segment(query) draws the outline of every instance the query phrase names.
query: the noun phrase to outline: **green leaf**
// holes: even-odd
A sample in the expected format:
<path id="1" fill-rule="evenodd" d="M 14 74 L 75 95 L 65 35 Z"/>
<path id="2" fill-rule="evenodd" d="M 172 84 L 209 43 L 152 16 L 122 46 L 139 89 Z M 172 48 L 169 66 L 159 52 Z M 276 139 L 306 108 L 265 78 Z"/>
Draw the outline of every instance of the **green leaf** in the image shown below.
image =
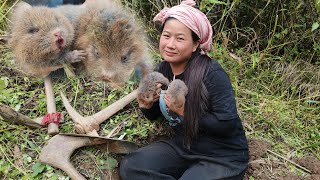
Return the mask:
<path id="1" fill-rule="evenodd" d="M 23 160 L 24 158 L 24 163 L 28 164 L 28 163 L 32 162 L 32 158 L 30 156 L 26 155 L 24 155 Z"/>
<path id="2" fill-rule="evenodd" d="M 41 163 L 35 163 L 37 164 L 33 165 L 32 170 L 33 170 L 32 177 L 34 177 L 43 172 L 45 168 L 46 165 L 45 165 Z"/>
<path id="3" fill-rule="evenodd" d="M 311 145 L 301 148 L 302 149 L 314 148 L 320 146 L 320 142 L 316 142 L 318 143 L 315 143 Z"/>
<path id="4" fill-rule="evenodd" d="M 319 12 L 320 10 L 320 0 L 316 0 L 316 7 Z"/>
<path id="5" fill-rule="evenodd" d="M 227 5 L 227 3 L 221 1 L 215 0 L 208 0 L 208 2 L 215 4 L 220 4 Z"/>
<path id="6" fill-rule="evenodd" d="M 109 156 L 106 161 L 106 163 L 104 167 L 106 169 L 110 170 L 115 168 L 118 167 L 118 161 L 112 157 Z"/>
<path id="7" fill-rule="evenodd" d="M 59 177 L 57 175 L 53 174 L 54 175 L 50 176 L 48 180 L 57 180 Z"/>
<path id="8" fill-rule="evenodd" d="M 315 30 L 319 28 L 319 24 L 320 23 L 317 22 L 313 23 L 311 31 L 313 32 Z"/>
<path id="9" fill-rule="evenodd" d="M 14 111 L 19 111 L 21 107 L 21 104 L 17 104 L 14 109 L 16 110 Z"/>
<path id="10" fill-rule="evenodd" d="M 115 96 L 115 94 L 109 94 L 107 98 L 107 101 L 110 102 L 110 100 L 114 98 Z"/>
<path id="11" fill-rule="evenodd" d="M 30 175 L 28 174 L 26 175 L 25 175 L 20 179 L 23 180 L 29 180 L 30 179 Z"/>
<path id="12" fill-rule="evenodd" d="M 28 140 L 26 140 L 31 149 L 35 149 L 36 147 L 33 142 L 32 142 Z"/>
<path id="13" fill-rule="evenodd" d="M 1 79 L 0 80 L 0 90 L 2 90 L 6 88 L 6 85 L 5 80 Z"/>
<path id="14" fill-rule="evenodd" d="M 315 140 L 320 139 L 320 134 L 316 135 L 315 135 L 311 138 L 307 140 Z M 319 141 L 319 143 L 320 143 L 320 142 Z"/>

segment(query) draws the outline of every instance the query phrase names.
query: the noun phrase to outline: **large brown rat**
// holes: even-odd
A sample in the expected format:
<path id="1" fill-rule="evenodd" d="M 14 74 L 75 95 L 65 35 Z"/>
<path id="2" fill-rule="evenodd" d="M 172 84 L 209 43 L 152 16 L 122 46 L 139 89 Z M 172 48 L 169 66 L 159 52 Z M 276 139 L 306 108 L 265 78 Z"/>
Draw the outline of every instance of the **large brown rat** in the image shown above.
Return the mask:
<path id="1" fill-rule="evenodd" d="M 160 73 L 158 72 L 152 72 L 148 74 L 141 80 L 138 88 L 137 99 L 139 103 L 139 106 L 143 108 L 151 108 L 152 105 L 155 100 L 154 98 L 158 92 L 157 91 L 157 86 L 158 84 L 162 84 L 162 86 L 168 86 L 169 82 L 169 80 Z"/>
<path id="2" fill-rule="evenodd" d="M 147 41 L 142 24 L 138 20 L 133 13 L 131 13 L 120 4 L 111 0 L 97 0 L 87 4 L 86 11 L 80 15 L 76 35 L 76 48 L 86 50 L 88 56 L 86 60 L 82 61 L 85 68 L 85 72 L 93 79 L 105 82 L 107 84 L 117 87 L 123 85 L 129 78 L 136 66 L 141 66 L 143 72 L 145 67 L 153 68 L 148 54 Z"/>
<path id="3" fill-rule="evenodd" d="M 74 39 L 74 28 L 70 20 L 65 16 L 56 8 L 50 8 L 42 6 L 37 6 L 33 7 L 27 3 L 23 2 L 19 2 L 14 9 L 12 14 L 10 17 L 10 37 L 8 41 L 9 45 L 13 52 L 15 59 L 15 61 L 19 68 L 27 74 L 39 77 L 44 77 L 48 75 L 53 71 L 62 67 L 64 63 L 72 63 L 77 62 L 85 58 L 86 53 L 82 50 L 71 50 Z M 79 15 L 80 13 L 74 13 L 75 15 Z"/>

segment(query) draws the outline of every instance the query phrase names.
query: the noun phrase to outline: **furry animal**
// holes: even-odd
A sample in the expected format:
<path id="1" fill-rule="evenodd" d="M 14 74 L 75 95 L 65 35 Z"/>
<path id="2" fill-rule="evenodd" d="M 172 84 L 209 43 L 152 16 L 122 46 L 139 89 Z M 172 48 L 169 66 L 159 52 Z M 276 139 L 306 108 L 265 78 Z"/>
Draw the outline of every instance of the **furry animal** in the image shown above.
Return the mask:
<path id="1" fill-rule="evenodd" d="M 86 11 L 80 15 L 76 35 L 76 48 L 79 49 L 86 50 L 88 56 L 86 60 L 82 61 L 86 73 L 95 80 L 102 81 L 111 86 L 116 87 L 122 86 L 129 78 L 136 66 L 140 66 L 144 74 L 148 74 L 153 67 L 148 54 L 147 41 L 145 35 L 143 26 L 138 22 L 134 15 L 125 9 L 122 5 L 110 0 L 97 0 L 87 4 Z"/>
<path id="2" fill-rule="evenodd" d="M 175 108 L 176 109 L 180 109 L 184 107 L 185 101 L 185 96 L 186 96 L 188 92 L 188 88 L 187 87 L 183 81 L 178 79 L 175 79 L 170 83 L 168 88 L 166 92 L 166 96 L 172 101 Z"/>
<path id="3" fill-rule="evenodd" d="M 140 82 L 138 89 L 137 99 L 139 103 L 140 107 L 145 108 L 151 108 L 151 105 L 152 107 L 154 101 L 154 97 L 156 94 L 157 88 L 157 84 L 159 83 L 163 85 L 168 86 L 169 82 L 169 80 L 160 73 L 158 72 L 151 72 L 143 78 Z"/>
<path id="4" fill-rule="evenodd" d="M 33 7 L 27 3 L 23 2 L 19 2 L 15 8 L 10 18 L 11 23 L 10 26 L 10 36 L 8 42 L 9 46 L 12 50 L 15 58 L 15 61 L 18 67 L 27 74 L 38 77 L 45 77 L 53 71 L 62 67 L 64 63 L 72 63 L 80 61 L 84 59 L 86 55 L 85 51 L 81 50 L 71 50 L 74 39 L 74 28 L 69 20 L 61 12 L 63 11 L 56 8 L 50 8 L 42 6 L 37 6 Z M 73 10 L 75 15 L 79 15 L 80 11 Z"/>

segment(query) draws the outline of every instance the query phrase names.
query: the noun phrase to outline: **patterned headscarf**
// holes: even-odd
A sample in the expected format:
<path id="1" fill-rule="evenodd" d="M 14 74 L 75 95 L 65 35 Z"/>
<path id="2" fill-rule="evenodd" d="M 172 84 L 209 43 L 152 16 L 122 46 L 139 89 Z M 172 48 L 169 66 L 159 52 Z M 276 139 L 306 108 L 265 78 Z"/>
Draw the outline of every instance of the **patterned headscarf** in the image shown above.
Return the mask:
<path id="1" fill-rule="evenodd" d="M 200 11 L 200 10 L 193 7 L 196 3 L 192 0 L 183 0 L 180 5 L 172 6 L 174 7 L 168 8 L 166 7 L 162 10 L 154 17 L 153 22 L 158 21 L 162 23 L 163 24 L 168 17 L 172 17 L 178 20 L 185 25 L 195 33 L 200 38 L 199 43 L 200 41 L 200 49 L 201 49 L 205 52 L 206 52 L 210 51 L 210 47 L 212 43 L 212 34 L 213 34 L 211 25 L 205 14 Z"/>

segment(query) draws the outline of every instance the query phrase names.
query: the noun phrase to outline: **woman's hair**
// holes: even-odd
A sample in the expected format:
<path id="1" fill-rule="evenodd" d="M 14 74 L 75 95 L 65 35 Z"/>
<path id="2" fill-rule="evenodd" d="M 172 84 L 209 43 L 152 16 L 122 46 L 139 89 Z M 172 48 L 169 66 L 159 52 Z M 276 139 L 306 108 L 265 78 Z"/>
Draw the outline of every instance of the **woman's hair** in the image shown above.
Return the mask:
<path id="1" fill-rule="evenodd" d="M 208 92 L 204 83 L 204 78 L 207 73 L 211 60 L 207 55 L 202 55 L 199 48 L 197 51 L 193 53 L 184 72 L 184 81 L 188 88 L 188 93 L 186 97 L 185 109 L 184 116 L 184 141 L 187 146 L 190 146 L 193 139 L 197 136 L 199 128 L 199 122 L 201 118 L 208 109 Z"/>
<path id="2" fill-rule="evenodd" d="M 204 78 L 207 73 L 209 65 L 210 67 L 211 58 L 206 55 L 201 54 L 199 47 L 192 55 L 189 60 L 184 73 L 183 79 L 186 84 L 188 88 L 188 93 L 186 97 L 183 126 L 184 128 L 184 145 L 189 148 L 192 142 L 197 136 L 199 129 L 199 123 L 200 119 L 203 115 L 208 109 L 208 92 L 204 84 Z M 163 67 L 162 69 L 165 76 L 168 77 L 171 72 L 167 72 L 170 70 L 169 63 L 166 63 L 169 67 Z M 198 42 L 199 38 L 192 30 L 192 36 L 193 42 Z M 174 18 L 167 18 L 163 25 L 164 26 L 167 21 Z M 162 27 L 161 33 L 163 29 Z"/>

